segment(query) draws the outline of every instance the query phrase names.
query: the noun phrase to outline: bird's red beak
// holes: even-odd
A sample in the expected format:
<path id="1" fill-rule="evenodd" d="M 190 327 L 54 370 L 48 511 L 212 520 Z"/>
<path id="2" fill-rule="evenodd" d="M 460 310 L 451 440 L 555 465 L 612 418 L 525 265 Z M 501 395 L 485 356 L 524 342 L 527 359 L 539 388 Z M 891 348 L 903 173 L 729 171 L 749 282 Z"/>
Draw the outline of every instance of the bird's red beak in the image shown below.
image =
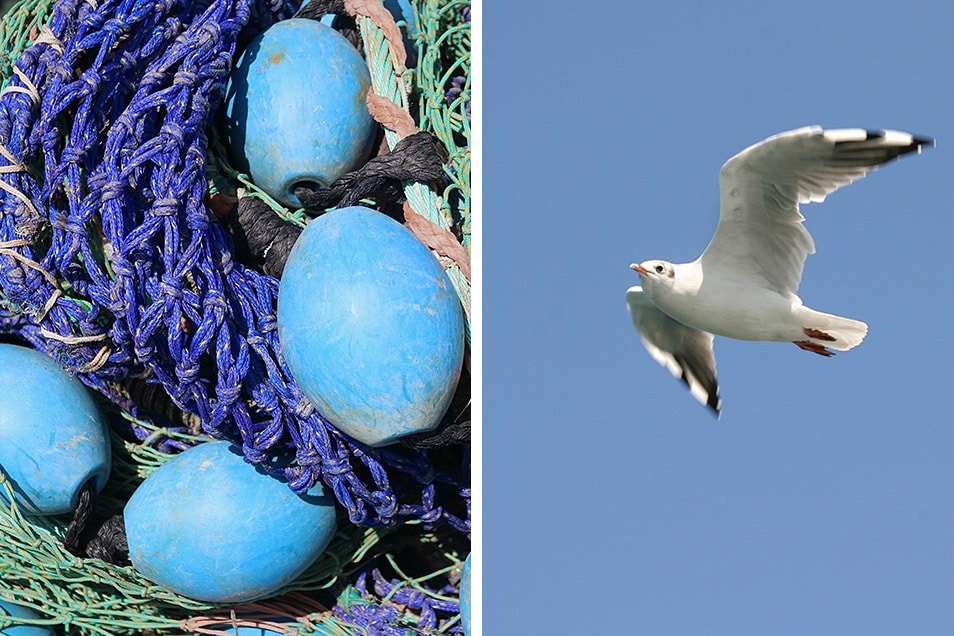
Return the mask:
<path id="1" fill-rule="evenodd" d="M 637 263 L 635 263 L 630 265 L 631 269 L 642 275 L 648 275 L 649 271 Z"/>

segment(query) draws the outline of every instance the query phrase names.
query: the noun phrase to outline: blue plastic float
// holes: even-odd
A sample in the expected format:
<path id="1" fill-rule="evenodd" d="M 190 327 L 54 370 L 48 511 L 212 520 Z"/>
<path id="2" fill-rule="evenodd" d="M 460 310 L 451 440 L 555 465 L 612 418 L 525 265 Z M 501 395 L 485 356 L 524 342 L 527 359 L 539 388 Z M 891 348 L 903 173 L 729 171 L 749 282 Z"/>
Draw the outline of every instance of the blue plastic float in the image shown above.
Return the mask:
<path id="1" fill-rule="evenodd" d="M 239 59 L 227 85 L 226 124 L 231 159 L 240 170 L 248 171 L 254 183 L 281 204 L 293 208 L 301 207 L 293 189 L 300 184 L 316 189 L 330 185 L 345 173 L 358 167 L 368 158 L 377 126 L 368 111 L 365 100 L 370 86 L 370 76 L 365 61 L 345 38 L 329 26 L 311 19 L 289 19 L 275 24 L 253 40 Z"/>
<path id="2" fill-rule="evenodd" d="M 336 515 L 332 496 L 326 495 L 321 484 L 314 486 L 305 497 L 294 494 L 287 485 L 250 465 L 224 441 L 201 443 L 166 462 L 137 488 L 127 503 L 124 515 L 130 560 L 135 568 L 149 579 L 187 597 L 203 601 L 236 603 L 255 599 L 268 594 L 291 582 L 316 560 L 330 542 L 336 530 Z"/>
<path id="3" fill-rule="evenodd" d="M 306 396 L 333 425 L 356 440 L 372 446 L 385 446 L 408 434 L 435 429 L 449 405 L 461 373 L 464 348 L 463 313 L 451 282 L 434 256 L 408 229 L 384 214 L 362 207 L 351 207 L 328 212 L 309 223 L 291 250 L 280 285 L 277 314 L 279 337 L 288 366 Z"/>
<path id="4" fill-rule="evenodd" d="M 102 489 L 110 473 L 110 444 L 106 425 L 92 397 L 84 386 L 50 358 L 35 350 L 11 344 L 0 344 L 0 468 L 13 487 L 16 501 L 23 514 L 52 515 L 73 512 L 77 506 L 80 491 L 89 480 L 94 480 L 97 491 Z M 0 487 L 0 500 L 6 501 L 5 491 Z"/>
<path id="5" fill-rule="evenodd" d="M 230 627 L 223 631 L 227 634 L 233 634 L 236 636 L 283 636 L 283 632 L 276 631 L 265 627 L 241 626 L 236 628 Z"/>
<path id="6" fill-rule="evenodd" d="M 469 636 L 472 632 L 471 625 L 471 614 L 472 610 L 471 597 L 471 556 L 469 553 L 465 560 L 462 572 L 462 577 L 460 583 L 459 594 L 461 618 L 461 623 L 465 636 Z"/>

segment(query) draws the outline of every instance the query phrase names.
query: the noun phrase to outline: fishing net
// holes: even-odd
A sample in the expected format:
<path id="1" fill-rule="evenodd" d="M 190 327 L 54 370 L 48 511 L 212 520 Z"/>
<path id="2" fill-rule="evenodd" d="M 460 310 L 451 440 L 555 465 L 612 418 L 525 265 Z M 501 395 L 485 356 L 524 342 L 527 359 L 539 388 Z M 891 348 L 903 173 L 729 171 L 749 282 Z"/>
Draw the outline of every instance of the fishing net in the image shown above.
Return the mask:
<path id="1" fill-rule="evenodd" d="M 452 633 L 460 630 L 457 591 L 470 531 L 469 378 L 467 367 L 448 414 L 437 430 L 379 450 L 362 445 L 337 431 L 304 397 L 282 359 L 274 317 L 279 283 L 255 256 L 241 253 L 221 201 L 251 202 L 286 234 L 307 225 L 309 213 L 280 206 L 229 164 L 218 120 L 227 77 L 243 44 L 273 23 L 294 16 L 299 4 L 280 0 L 61 0 L 22 0 L 4 15 L 0 35 L 0 340 L 30 346 L 50 356 L 94 391 L 109 422 L 114 457 L 112 476 L 94 506 L 98 519 L 119 514 L 137 484 L 173 454 L 212 438 L 228 439 L 240 446 L 247 460 L 286 480 L 299 493 L 322 481 L 339 503 L 339 533 L 318 562 L 289 586 L 256 603 L 220 607 L 184 598 L 143 579 L 132 567 L 74 555 L 63 546 L 70 517 L 24 517 L 14 504 L 0 504 L 0 599 L 29 608 L 60 633 L 213 633 L 259 624 L 281 633 L 352 634 Z M 372 190 L 359 195 L 365 205 L 391 208 L 434 251 L 458 292 L 470 330 L 470 35 L 468 2 L 312 2 L 312 8 L 343 15 L 372 72 L 370 107 L 384 130 L 381 153 L 399 156 L 419 130 L 441 140 L 441 179 L 399 177 L 396 199 Z M 262 251 L 278 252 L 276 237 L 269 235 Z M 13 621 L 0 614 L 0 628 Z"/>

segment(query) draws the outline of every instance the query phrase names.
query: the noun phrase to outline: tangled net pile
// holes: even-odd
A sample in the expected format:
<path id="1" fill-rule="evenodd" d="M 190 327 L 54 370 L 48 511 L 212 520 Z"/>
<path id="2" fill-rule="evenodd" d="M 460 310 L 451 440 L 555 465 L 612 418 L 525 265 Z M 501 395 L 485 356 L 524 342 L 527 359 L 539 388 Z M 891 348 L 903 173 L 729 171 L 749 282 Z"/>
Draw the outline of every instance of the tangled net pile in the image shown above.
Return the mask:
<path id="1" fill-rule="evenodd" d="M 80 0 L 63 0 L 16 63 L 10 83 L 0 97 L 0 136 L 3 140 L 0 186 L 5 190 L 0 217 L 0 286 L 8 309 L 2 326 L 60 361 L 86 383 L 134 416 L 149 415 L 133 398 L 129 381 L 160 384 L 179 410 L 196 415 L 205 434 L 239 440 L 248 460 L 281 472 L 295 492 L 303 492 L 321 479 L 331 488 L 354 524 L 371 525 L 412 518 L 434 521 L 443 518 L 464 531 L 468 522 L 436 504 L 436 483 L 459 483 L 459 476 L 436 474 L 424 451 L 369 450 L 342 436 L 311 406 L 287 370 L 279 346 L 275 316 L 278 281 L 235 261 L 230 234 L 207 208 L 209 158 L 206 131 L 221 100 L 238 39 L 294 12 L 292 3 L 245 0 L 181 1 L 111 0 L 95 5 Z M 396 471 L 422 486 L 418 503 L 401 502 L 389 475 Z M 273 460 L 290 451 L 295 455 L 278 468 Z"/>
<path id="2" fill-rule="evenodd" d="M 470 528 L 468 446 L 368 448 L 341 434 L 310 405 L 287 370 L 278 342 L 275 317 L 278 280 L 236 260 L 232 237 L 208 206 L 209 191 L 242 190 L 268 201 L 247 179 L 231 170 L 215 142 L 215 117 L 237 49 L 255 34 L 295 13 L 299 2 L 279 0 L 59 0 L 21 0 L 0 27 L 0 71 L 6 83 L 0 103 L 0 339 L 26 343 L 52 357 L 104 398 L 119 453 L 106 506 L 121 510 L 122 498 L 168 455 L 210 436 L 239 442 L 247 459 L 286 479 L 291 488 L 302 493 L 320 480 L 330 488 L 353 526 L 352 537 L 339 537 L 325 558 L 293 590 L 351 590 L 353 602 L 311 614 L 342 631 L 314 632 L 350 634 L 346 625 L 361 625 L 368 633 L 403 634 L 413 608 L 422 628 L 457 631 L 452 590 L 460 563 L 432 559 L 433 570 L 405 576 L 394 563 L 389 580 L 364 558 L 383 544 L 389 528 L 411 522 L 421 543 L 445 544 L 429 531 L 449 526 L 462 535 L 451 552 L 460 552 Z M 74 559 L 52 543 L 63 539 L 63 520 L 27 520 L 12 513 L 0 516 L 0 533 L 14 545 L 35 546 L 49 562 L 5 568 L 5 578 L 24 576 L 14 594 L 0 580 L 0 597 L 61 613 L 50 621 L 91 633 L 134 628 L 199 630 L 223 617 L 202 614 L 211 606 L 155 591 L 130 568 Z M 424 183 L 407 188 L 411 204 L 420 196 L 469 248 L 469 7 L 466 1 L 416 1 L 418 68 L 396 79 L 414 84 L 410 99 L 398 104 L 414 113 L 418 127 L 434 132 L 450 150 L 447 189 L 432 193 Z M 86 607 L 116 608 L 116 590 L 139 601 L 137 618 L 123 624 L 114 608 L 91 618 L 67 611 L 78 595 Z M 469 313 L 469 283 L 456 265 L 447 268 Z M 279 218 L 300 226 L 308 217 L 267 201 Z M 374 592 L 401 603 L 371 603 Z M 353 564 L 346 579 L 340 569 L 349 561 Z M 365 49 L 382 44 L 365 38 Z M 69 581 L 64 588 L 51 571 Z"/>

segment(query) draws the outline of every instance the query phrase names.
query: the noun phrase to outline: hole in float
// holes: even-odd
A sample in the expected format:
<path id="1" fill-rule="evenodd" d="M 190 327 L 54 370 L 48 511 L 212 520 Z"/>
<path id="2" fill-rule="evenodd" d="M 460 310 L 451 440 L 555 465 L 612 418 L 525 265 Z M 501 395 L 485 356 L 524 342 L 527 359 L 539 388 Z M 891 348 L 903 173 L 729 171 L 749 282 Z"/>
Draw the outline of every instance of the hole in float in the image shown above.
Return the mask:
<path id="1" fill-rule="evenodd" d="M 296 193 L 300 189 L 301 189 L 311 192 L 316 192 L 324 188 L 324 184 L 317 181 L 304 179 L 293 182 L 290 187 L 288 193 L 291 199 L 300 203 L 300 200 Z"/>

